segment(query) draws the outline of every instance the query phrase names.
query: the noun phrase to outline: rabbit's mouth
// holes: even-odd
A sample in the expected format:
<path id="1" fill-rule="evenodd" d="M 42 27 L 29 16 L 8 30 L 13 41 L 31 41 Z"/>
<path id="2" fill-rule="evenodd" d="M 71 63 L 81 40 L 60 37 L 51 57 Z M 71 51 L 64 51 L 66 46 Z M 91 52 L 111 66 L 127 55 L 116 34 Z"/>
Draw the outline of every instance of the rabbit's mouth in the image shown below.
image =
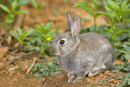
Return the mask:
<path id="1" fill-rule="evenodd" d="M 50 52 L 55 55 L 60 55 L 59 51 L 55 48 L 51 47 L 50 48 Z"/>

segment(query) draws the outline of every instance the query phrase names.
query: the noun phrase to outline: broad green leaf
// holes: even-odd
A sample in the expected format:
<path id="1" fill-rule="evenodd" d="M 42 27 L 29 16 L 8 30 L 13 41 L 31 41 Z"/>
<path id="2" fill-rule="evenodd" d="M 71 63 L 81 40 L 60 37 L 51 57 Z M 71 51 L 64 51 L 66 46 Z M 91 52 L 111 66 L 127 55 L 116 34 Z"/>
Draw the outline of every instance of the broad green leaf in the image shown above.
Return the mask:
<path id="1" fill-rule="evenodd" d="M 34 32 L 34 29 L 29 29 L 27 30 L 23 33 L 25 37 L 26 37 Z"/>
<path id="2" fill-rule="evenodd" d="M 94 15 L 92 11 L 92 10 L 87 7 L 80 7 L 86 11 L 92 16 Z"/>
<path id="3" fill-rule="evenodd" d="M 105 30 L 109 32 L 109 33 L 113 35 L 114 34 L 112 30 L 105 28 Z"/>
<path id="4" fill-rule="evenodd" d="M 130 60 L 130 54 L 126 53 L 124 56 L 126 60 Z"/>
<path id="5" fill-rule="evenodd" d="M 15 38 L 21 43 L 21 39 L 18 35 L 18 34 L 11 33 L 11 35 Z"/>
<path id="6" fill-rule="evenodd" d="M 111 0 L 108 0 L 108 2 L 111 6 L 113 9 L 118 11 L 119 9 L 119 7 L 117 3 Z"/>
<path id="7" fill-rule="evenodd" d="M 23 4 L 29 3 L 29 0 L 19 0 L 18 2 L 18 6 L 25 5 Z"/>
<path id="8" fill-rule="evenodd" d="M 15 1 L 12 3 L 12 10 L 14 13 L 17 7 L 17 0 L 13 0 Z"/>
<path id="9" fill-rule="evenodd" d="M 29 68 L 32 64 L 33 63 L 28 63 Z"/>
<path id="10" fill-rule="evenodd" d="M 123 21 L 121 22 L 130 21 L 130 19 L 123 19 Z"/>
<path id="11" fill-rule="evenodd" d="M 11 12 L 8 7 L 7 7 L 4 5 L 0 4 L 0 8 L 1 8 L 8 13 L 12 13 Z"/>
<path id="12" fill-rule="evenodd" d="M 33 66 L 36 68 L 41 64 L 39 63 L 37 63 Z"/>
<path id="13" fill-rule="evenodd" d="M 6 18 L 5 19 L 5 23 L 11 23 L 15 20 L 14 19 L 15 16 L 11 14 L 7 14 Z"/>
<path id="14" fill-rule="evenodd" d="M 120 30 L 118 31 L 117 31 L 116 35 L 118 35 L 122 33 L 127 32 L 127 30 Z"/>
<path id="15" fill-rule="evenodd" d="M 41 62 L 38 67 L 39 69 L 42 68 L 43 68 L 43 64 Z"/>
<path id="16" fill-rule="evenodd" d="M 15 15 L 27 13 L 30 13 L 27 11 L 22 10 L 15 12 Z"/>
<path id="17" fill-rule="evenodd" d="M 37 4 L 37 9 L 40 9 L 41 4 L 42 4 L 40 0 Z"/>
<path id="18" fill-rule="evenodd" d="M 103 15 L 109 17 L 109 15 L 107 13 L 103 12 L 96 12 L 94 16 L 97 17 L 100 15 Z"/>
<path id="19" fill-rule="evenodd" d="M 52 66 L 54 64 L 52 62 L 48 62 L 47 64 L 48 66 Z"/>
<path id="20" fill-rule="evenodd" d="M 72 6 L 75 7 L 89 7 L 91 6 L 83 2 L 79 2 L 74 5 Z"/>
<path id="21" fill-rule="evenodd" d="M 130 53 L 130 46 L 126 46 L 126 48 L 125 48 L 129 55 Z"/>
<path id="22" fill-rule="evenodd" d="M 121 34 L 120 35 L 120 40 L 123 41 L 127 39 L 128 37 L 128 32 L 126 32 Z"/>
<path id="23" fill-rule="evenodd" d="M 43 75 L 39 72 L 36 72 L 34 75 L 34 77 L 39 77 Z"/>
<path id="24" fill-rule="evenodd" d="M 30 71 L 33 72 L 37 71 L 37 67 L 35 67 Z"/>
<path id="25" fill-rule="evenodd" d="M 109 14 L 110 13 L 114 11 L 113 10 L 107 6 L 105 6 L 105 8 Z"/>
<path id="26" fill-rule="evenodd" d="M 18 28 L 17 29 L 17 30 L 20 36 L 23 36 L 23 32 L 22 29 Z"/>
<path id="27" fill-rule="evenodd" d="M 128 0 L 123 0 L 122 5 L 121 3 L 121 8 L 125 8 L 123 7 L 127 4 Z"/>
<path id="28" fill-rule="evenodd" d="M 93 4 L 95 9 L 97 9 L 99 5 L 100 1 L 99 3 L 99 0 L 93 0 Z"/>
<path id="29" fill-rule="evenodd" d="M 53 23 L 54 22 L 50 22 L 44 25 L 44 29 L 49 29 Z"/>
<path id="30" fill-rule="evenodd" d="M 42 68 L 38 71 L 43 72 L 45 71 L 45 68 Z"/>
<path id="31" fill-rule="evenodd" d="M 44 77 L 48 76 L 48 73 L 47 72 L 43 72 L 42 74 Z"/>
<path id="32" fill-rule="evenodd" d="M 119 72 L 120 75 L 124 75 L 124 72 Z"/>
<path id="33" fill-rule="evenodd" d="M 122 12 L 122 13 L 129 12 L 130 12 L 130 9 L 124 9 Z"/>
<path id="34" fill-rule="evenodd" d="M 92 16 L 93 16 L 93 12 L 88 8 L 91 7 L 87 4 L 83 2 L 79 2 L 74 5 L 72 6 L 75 7 L 80 7 L 86 11 Z"/>
<path id="35" fill-rule="evenodd" d="M 117 17 L 118 14 L 116 12 L 112 12 L 108 14 L 111 16 L 109 17 L 113 18 Z M 116 19 L 119 20 L 119 19 L 120 18 Z"/>
<path id="36" fill-rule="evenodd" d="M 129 9 L 130 5 L 130 3 L 126 5 L 125 6 L 122 10 L 121 8 L 121 12 L 122 12 L 127 9 Z"/>
<path id="37" fill-rule="evenodd" d="M 6 23 L 5 23 L 1 23 L 3 27 L 4 26 L 8 31 L 9 27 Z"/>
<path id="38" fill-rule="evenodd" d="M 54 30 L 54 29 L 50 30 L 46 35 L 46 37 L 48 37 L 53 36 L 55 31 Z"/>
<path id="39" fill-rule="evenodd" d="M 29 78 L 31 75 L 31 74 L 29 74 L 25 76 L 27 77 L 25 78 Z"/>
<path id="40" fill-rule="evenodd" d="M 35 9 L 37 9 L 37 5 L 35 1 L 36 0 L 31 0 L 32 4 Z"/>
<path id="41" fill-rule="evenodd" d="M 123 76 L 119 76 L 118 79 L 123 79 L 125 77 Z"/>

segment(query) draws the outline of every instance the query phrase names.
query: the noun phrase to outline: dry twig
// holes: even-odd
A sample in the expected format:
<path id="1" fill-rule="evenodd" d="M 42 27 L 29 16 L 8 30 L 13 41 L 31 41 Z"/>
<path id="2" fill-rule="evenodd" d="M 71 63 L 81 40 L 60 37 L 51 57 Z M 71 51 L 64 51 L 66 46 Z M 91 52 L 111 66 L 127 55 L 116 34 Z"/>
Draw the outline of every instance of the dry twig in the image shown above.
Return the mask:
<path id="1" fill-rule="evenodd" d="M 31 64 L 30 69 L 29 67 L 26 73 L 27 76 L 33 67 L 37 59 L 38 58 L 34 58 L 32 65 Z"/>
<path id="2" fill-rule="evenodd" d="M 0 72 L 2 70 L 7 66 L 13 62 L 21 58 L 25 58 L 24 57 L 34 53 L 37 52 L 41 51 L 39 50 L 35 50 L 37 51 L 33 51 L 22 56 L 23 57 L 18 57 L 10 61 L 0 69 Z"/>
<path id="3" fill-rule="evenodd" d="M 17 54 L 9 52 L 8 52 L 10 55 L 17 56 Z"/>

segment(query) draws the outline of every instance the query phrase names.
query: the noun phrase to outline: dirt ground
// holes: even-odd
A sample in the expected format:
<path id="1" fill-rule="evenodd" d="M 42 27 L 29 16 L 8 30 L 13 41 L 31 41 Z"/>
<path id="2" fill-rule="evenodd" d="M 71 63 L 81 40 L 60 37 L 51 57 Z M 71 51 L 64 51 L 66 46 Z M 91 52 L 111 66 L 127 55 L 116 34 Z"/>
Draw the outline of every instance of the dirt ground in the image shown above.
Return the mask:
<path id="1" fill-rule="evenodd" d="M 100 80 L 107 79 L 112 76 L 121 76 L 120 74 L 116 73 L 112 73 L 109 71 L 108 70 L 103 73 L 101 73 L 98 75 L 94 77 L 88 78 L 90 77 L 87 77 L 83 80 L 79 82 L 75 83 L 68 83 L 67 80 L 67 73 L 63 70 L 61 74 L 60 74 L 55 77 L 50 76 L 46 77 L 35 78 L 31 77 L 30 78 L 26 78 L 26 74 L 25 74 L 28 68 L 28 63 L 32 62 L 35 57 L 36 59 L 39 55 L 39 53 L 37 52 L 25 57 L 22 62 L 22 67 L 19 71 L 18 68 L 19 64 L 19 60 L 14 62 L 6 67 L 6 68 L 0 71 L 0 79 L 1 79 L 0 83 L 0 87 L 95 87 L 93 86 L 100 87 L 107 87 L 114 86 L 122 81 L 122 79 L 120 80 L 116 78 L 117 79 L 112 79 L 108 80 L 104 83 L 100 85 L 97 84 Z M 24 15 L 23 20 L 20 26 L 23 30 L 26 30 L 32 27 L 37 24 L 41 24 L 42 25 L 49 22 L 53 21 L 54 22 L 52 26 L 52 28 L 60 27 L 60 30 L 64 31 L 66 26 L 66 15 L 67 11 L 70 11 L 72 15 L 73 16 L 78 15 L 81 17 L 82 21 L 82 27 L 87 27 L 93 25 L 93 21 L 91 16 L 85 11 L 80 8 L 73 7 L 73 5 L 79 1 L 86 1 L 87 4 L 89 2 L 86 0 L 68 0 L 68 3 L 65 10 L 64 5 L 64 4 L 62 0 L 43 0 L 41 9 L 39 10 L 34 9 L 31 3 L 21 6 L 21 8 L 20 9 L 28 11 L 30 13 Z M 10 48 L 12 47 L 3 47 L 2 42 L 5 39 L 1 38 L 7 33 L 4 28 L 0 25 L 0 43 L 0 68 L 5 65 L 5 64 L 11 60 L 12 60 L 18 55 L 20 54 L 18 50 L 19 46 L 19 44 L 13 44 L 14 47 Z M 105 20 L 103 19 L 107 19 L 103 16 L 99 16 L 97 19 L 97 24 L 100 25 L 105 24 Z M 0 22 L 4 22 L 5 14 L 7 14 L 3 12 L 1 16 Z M 90 21 L 87 22 L 83 21 L 84 16 L 85 17 L 90 18 Z M 8 52 L 9 49 L 11 48 L 12 53 L 18 54 L 16 55 L 14 55 Z M 54 15 L 55 10 L 56 11 L 60 13 L 59 14 L 58 16 Z M 116 63 L 121 63 L 118 61 L 116 61 Z M 13 43 L 15 42 L 10 42 Z"/>

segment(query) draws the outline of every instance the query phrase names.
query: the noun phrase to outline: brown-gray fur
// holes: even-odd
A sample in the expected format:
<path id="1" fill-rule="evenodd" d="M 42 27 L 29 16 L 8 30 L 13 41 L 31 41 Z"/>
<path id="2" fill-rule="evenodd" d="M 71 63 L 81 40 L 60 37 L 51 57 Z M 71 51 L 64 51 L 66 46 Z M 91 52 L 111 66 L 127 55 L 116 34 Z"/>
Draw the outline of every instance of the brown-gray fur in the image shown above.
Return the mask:
<path id="1" fill-rule="evenodd" d="M 79 30 L 80 32 L 81 26 L 81 21 L 79 16 L 76 16 L 72 19 L 70 12 L 68 12 L 67 15 L 67 28 L 66 32 L 63 33 L 57 36 L 54 40 L 51 45 L 50 50 L 53 54 L 57 55 L 59 64 L 68 72 L 68 78 L 69 76 L 68 82 L 72 82 L 70 81 L 76 82 L 83 79 L 86 75 L 87 74 L 91 76 L 94 74 L 99 73 L 105 71 L 105 70 L 110 68 L 113 64 L 114 60 L 114 53 L 113 48 L 111 44 L 108 39 L 107 40 L 104 36 L 94 33 L 87 33 L 80 35 L 78 35 Z M 66 42 L 64 44 L 60 44 L 60 41 L 63 40 Z"/>

